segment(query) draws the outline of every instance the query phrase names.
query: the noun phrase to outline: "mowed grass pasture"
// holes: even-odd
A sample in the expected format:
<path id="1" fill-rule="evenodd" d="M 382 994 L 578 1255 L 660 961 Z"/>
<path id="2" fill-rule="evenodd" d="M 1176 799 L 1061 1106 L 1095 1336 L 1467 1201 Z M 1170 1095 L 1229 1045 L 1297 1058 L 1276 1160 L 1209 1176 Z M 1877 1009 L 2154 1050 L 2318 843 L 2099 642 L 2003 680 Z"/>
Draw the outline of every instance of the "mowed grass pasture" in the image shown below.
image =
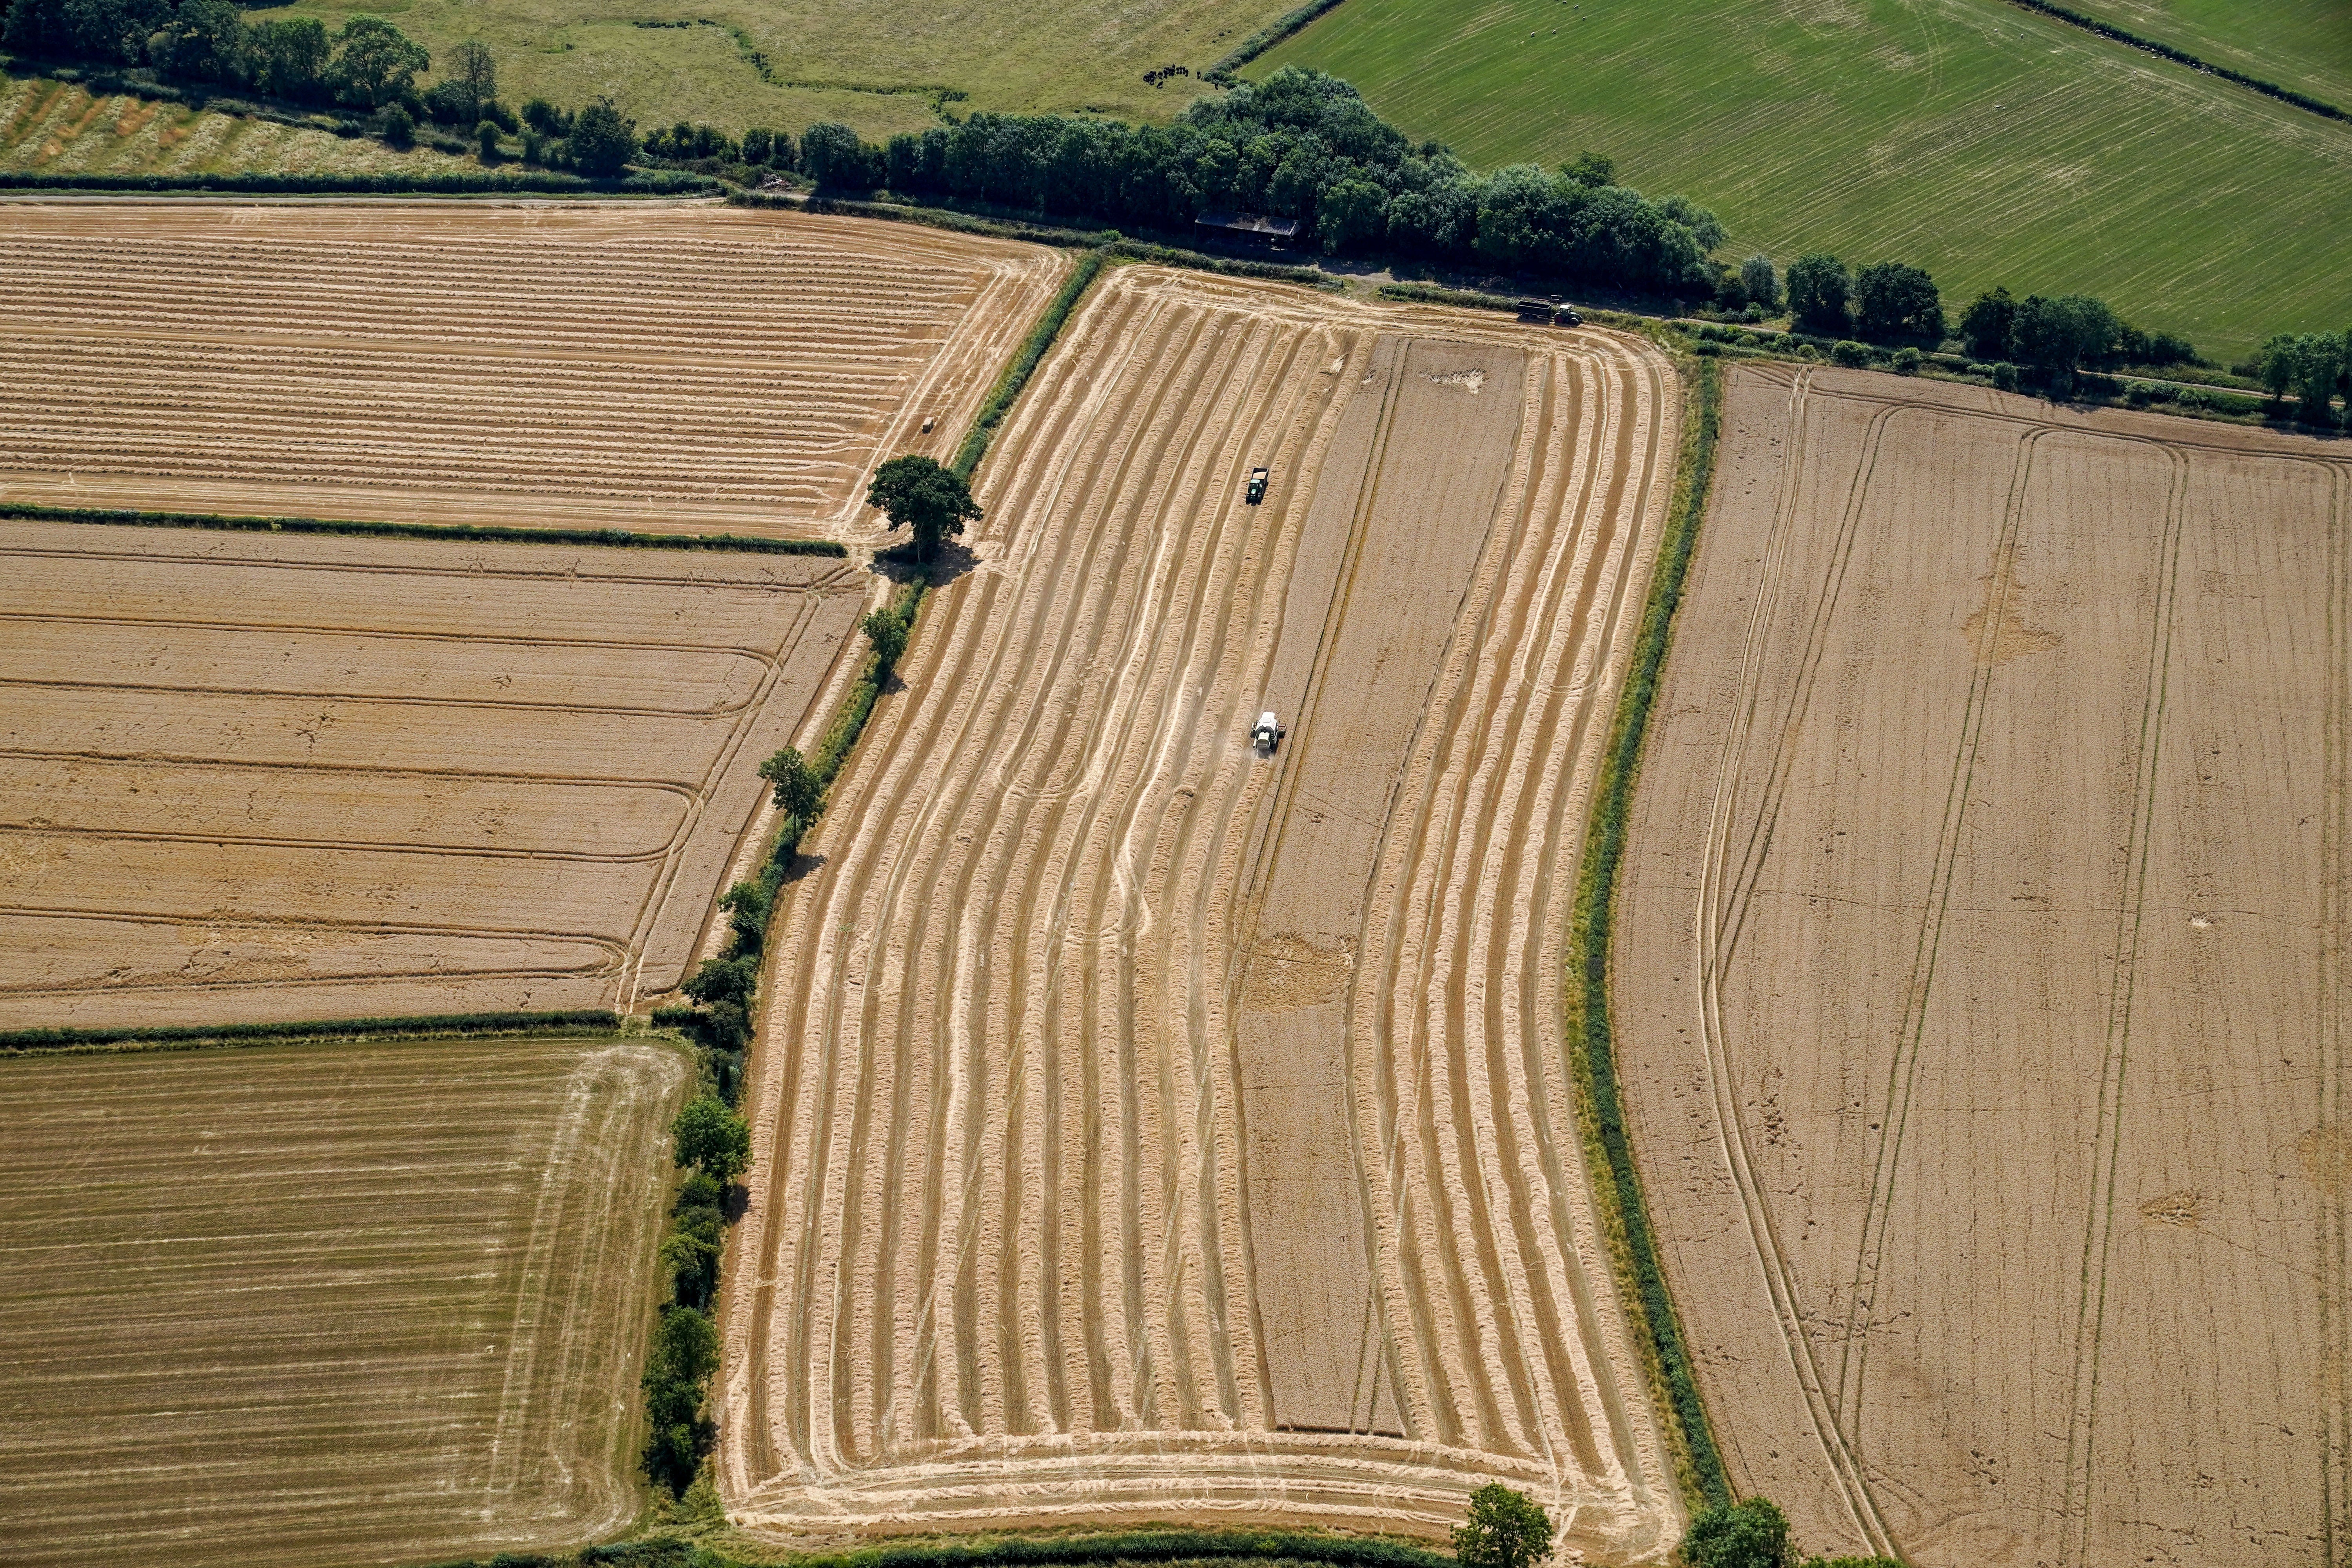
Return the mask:
<path id="1" fill-rule="evenodd" d="M 456 43 L 476 37 L 495 52 L 502 98 L 517 105 L 535 94 L 572 108 L 607 93 L 646 129 L 683 120 L 712 123 L 734 135 L 753 125 L 798 132 L 820 119 L 848 122 L 871 140 L 940 123 L 933 106 L 941 87 L 965 93 L 958 110 L 1096 112 L 1129 120 L 1168 119 L 1201 91 L 1197 79 L 1180 77 L 1155 89 L 1142 74 L 1174 62 L 1197 74 L 1295 0 L 1175 0 L 1141 6 L 1117 0 L 1073 0 L 1045 7 L 1004 0 L 938 7 L 878 7 L 864 0 L 730 0 L 711 7 L 653 0 L 622 16 L 583 0 L 390 0 L 384 5 L 301 4 L 251 13 L 251 18 L 316 15 L 332 29 L 354 14 L 385 15 L 444 61 Z"/>
<path id="2" fill-rule="evenodd" d="M 1726 257 L 1832 250 L 1853 263 L 1900 258 L 1927 268 L 1952 302 L 2000 283 L 2016 291 L 2097 293 L 2137 324 L 2188 333 L 2205 353 L 2237 358 L 2274 331 L 2342 331 L 2352 311 L 2352 128 L 1997 0 L 1853 0 L 1853 4 L 1788 5 L 1774 0 L 1485 0 L 1458 9 L 1413 0 L 1351 0 L 1250 67 L 1254 78 L 1289 63 L 1317 67 L 1354 82 L 1379 112 L 1413 136 L 1444 140 L 1475 167 L 1558 163 L 1588 147 L 1615 157 L 1620 178 L 1650 193 L 1682 192 L 1717 210 L 1729 233 Z"/>
<path id="3" fill-rule="evenodd" d="M 0 75 L 0 174 L 131 174 L 188 175 L 222 173 L 341 175 L 479 172 L 472 162 L 419 147 L 402 153 L 372 137 L 341 138 L 331 132 L 120 94 L 92 94 L 77 84 L 41 78 Z"/>
<path id="4" fill-rule="evenodd" d="M 2068 8 L 2221 66 L 2307 94 L 2352 113 L 2352 8 L 2340 0 L 2063 0 Z"/>
<path id="5" fill-rule="evenodd" d="M 0 1392 L 0 1531 L 10 1564 L 284 1565 L 419 1561 L 575 1542 L 616 1531 L 636 1513 L 637 1376 L 649 1324 L 668 1120 L 683 1090 L 688 1065 L 673 1047 L 609 1037 L 445 1040 L 24 1058 L 0 1060 L 0 1341 L 10 1348 Z"/>

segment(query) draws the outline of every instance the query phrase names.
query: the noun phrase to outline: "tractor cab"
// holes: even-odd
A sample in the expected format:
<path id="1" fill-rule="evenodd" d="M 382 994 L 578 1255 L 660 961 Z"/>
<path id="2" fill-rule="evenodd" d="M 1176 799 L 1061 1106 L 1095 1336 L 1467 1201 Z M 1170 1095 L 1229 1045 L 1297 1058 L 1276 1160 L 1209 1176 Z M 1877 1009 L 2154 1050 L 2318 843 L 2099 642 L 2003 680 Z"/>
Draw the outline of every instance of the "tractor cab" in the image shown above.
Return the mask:
<path id="1" fill-rule="evenodd" d="M 1278 722 L 1276 713 L 1267 710 L 1260 715 L 1251 732 L 1251 743 L 1263 753 L 1272 755 L 1286 732 Z"/>
<path id="2" fill-rule="evenodd" d="M 1254 506 L 1261 504 L 1265 499 L 1270 477 L 1270 469 L 1265 467 L 1253 468 L 1250 473 L 1245 492 L 1245 503 Z"/>

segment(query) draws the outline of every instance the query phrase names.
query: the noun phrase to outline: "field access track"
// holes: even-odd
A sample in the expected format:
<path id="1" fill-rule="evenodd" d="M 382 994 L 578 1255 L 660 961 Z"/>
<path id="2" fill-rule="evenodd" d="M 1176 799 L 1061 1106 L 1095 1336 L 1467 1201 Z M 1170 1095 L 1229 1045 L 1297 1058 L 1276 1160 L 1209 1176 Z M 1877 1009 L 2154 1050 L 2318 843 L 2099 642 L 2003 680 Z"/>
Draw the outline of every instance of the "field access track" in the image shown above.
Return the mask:
<path id="1" fill-rule="evenodd" d="M 871 533 L 863 482 L 878 460 L 908 451 L 947 457 L 1067 268 L 1060 252 L 909 226 L 719 207 L 626 203 L 483 206 L 376 202 L 266 205 L 166 201 L 88 205 L 0 203 L 1 500 L 85 508 L 809 536 Z"/>
<path id="2" fill-rule="evenodd" d="M 670 1168 L 664 1127 L 688 1085 L 683 1054 L 650 1042 L 611 1039 L 439 1040 L 0 1060 L 0 1325 L 9 1372 L 0 1382 L 0 1533 L 20 1568 L 169 1563 L 180 1568 L 311 1568 L 320 1563 L 397 1564 L 607 1538 L 636 1515 L 637 1371 L 650 1327 L 660 1190 Z"/>
<path id="3" fill-rule="evenodd" d="M 0 626 L 0 1027 L 195 1025 L 504 1010 L 624 1006 L 677 984 L 766 792 L 756 763 L 823 721 L 821 695 L 861 609 L 866 575 L 843 561 L 810 556 L 211 531 L 0 520 L 0 558 L 10 584 Z"/>
<path id="4" fill-rule="evenodd" d="M 2017 396 L 1854 372 L 1775 367 L 1731 375 L 1718 474 L 1640 781 L 1614 957 L 1619 1051 L 1632 1127 L 1671 1279 L 1735 1483 L 1781 1501 L 1809 1551 L 1879 1550 L 1927 1568 L 2010 1563 L 2087 1567 L 2329 1568 L 2352 1552 L 2352 1442 L 2347 1434 L 2347 903 L 2352 895 L 2352 455 L 2338 446 L 2158 416 L 2071 411 Z"/>
<path id="5" fill-rule="evenodd" d="M 728 1301 L 721 1483 L 735 1519 L 770 1534 L 1166 1518 L 1296 1520 L 1437 1535 L 1488 1479 L 1533 1489 L 1580 1549 L 1615 1560 L 1660 1553 L 1678 1531 L 1678 1505 L 1591 1209 L 1573 1112 L 1559 986 L 1568 914 L 1593 768 L 1659 542 L 1680 404 L 1666 363 L 1638 339 L 1524 328 L 1471 313 L 1373 308 L 1297 289 L 1130 266 L 1106 276 L 1068 327 L 982 471 L 986 511 L 929 608 L 925 631 L 808 846 L 815 860 L 782 906 L 751 1098 L 757 1164 Z M 1264 707 L 1290 730 L 1271 758 L 1246 740 Z M 1248 471 L 1273 471 L 1264 506 L 1244 504 Z"/>

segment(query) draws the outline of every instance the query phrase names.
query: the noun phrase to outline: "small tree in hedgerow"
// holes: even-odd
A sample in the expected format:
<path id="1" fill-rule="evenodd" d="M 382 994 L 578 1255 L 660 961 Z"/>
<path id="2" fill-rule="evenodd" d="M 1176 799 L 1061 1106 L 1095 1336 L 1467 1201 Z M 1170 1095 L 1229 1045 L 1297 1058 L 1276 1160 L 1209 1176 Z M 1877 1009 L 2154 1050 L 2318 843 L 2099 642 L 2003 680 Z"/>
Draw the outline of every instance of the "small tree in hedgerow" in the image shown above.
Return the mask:
<path id="1" fill-rule="evenodd" d="M 746 1120 L 730 1110 L 723 1101 L 706 1092 L 686 1104 L 672 1125 L 677 1164 L 698 1167 L 725 1187 L 748 1168 L 751 1151 L 750 1133 Z"/>
<path id="2" fill-rule="evenodd" d="M 866 494 L 867 504 L 884 510 L 893 527 L 911 528 L 919 561 L 927 562 L 934 549 L 946 537 L 962 534 L 965 521 L 977 521 L 982 515 L 962 478 L 927 456 L 908 455 L 888 460 L 878 468 Z"/>
<path id="3" fill-rule="evenodd" d="M 1490 1483 L 1472 1493 L 1466 1522 L 1453 1531 L 1453 1545 L 1462 1568 L 1530 1568 L 1549 1555 L 1552 1546 L 1552 1527 L 1543 1509 L 1527 1495 L 1497 1483 Z"/>
<path id="4" fill-rule="evenodd" d="M 1695 1516 L 1681 1544 L 1681 1556 L 1691 1568 L 1796 1568 L 1797 1556 L 1785 1514 L 1767 1498 L 1752 1497 L 1729 1505 L 1711 1507 Z"/>
<path id="5" fill-rule="evenodd" d="M 786 747 L 762 763 L 758 773 L 772 784 L 773 805 L 806 827 L 823 797 L 823 784 L 796 748 Z"/>

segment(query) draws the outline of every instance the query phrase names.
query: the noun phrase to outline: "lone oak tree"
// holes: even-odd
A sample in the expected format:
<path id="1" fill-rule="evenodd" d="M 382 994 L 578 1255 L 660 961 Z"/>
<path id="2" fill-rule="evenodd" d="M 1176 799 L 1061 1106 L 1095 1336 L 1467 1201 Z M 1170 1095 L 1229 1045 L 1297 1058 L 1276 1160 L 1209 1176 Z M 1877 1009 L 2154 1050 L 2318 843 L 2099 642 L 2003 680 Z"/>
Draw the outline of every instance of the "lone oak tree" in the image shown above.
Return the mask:
<path id="1" fill-rule="evenodd" d="M 943 538 L 962 533 L 964 521 L 980 520 L 982 515 L 962 478 L 929 457 L 908 454 L 880 465 L 869 488 L 866 504 L 883 510 L 893 526 L 911 528 L 919 561 L 926 561 Z"/>

